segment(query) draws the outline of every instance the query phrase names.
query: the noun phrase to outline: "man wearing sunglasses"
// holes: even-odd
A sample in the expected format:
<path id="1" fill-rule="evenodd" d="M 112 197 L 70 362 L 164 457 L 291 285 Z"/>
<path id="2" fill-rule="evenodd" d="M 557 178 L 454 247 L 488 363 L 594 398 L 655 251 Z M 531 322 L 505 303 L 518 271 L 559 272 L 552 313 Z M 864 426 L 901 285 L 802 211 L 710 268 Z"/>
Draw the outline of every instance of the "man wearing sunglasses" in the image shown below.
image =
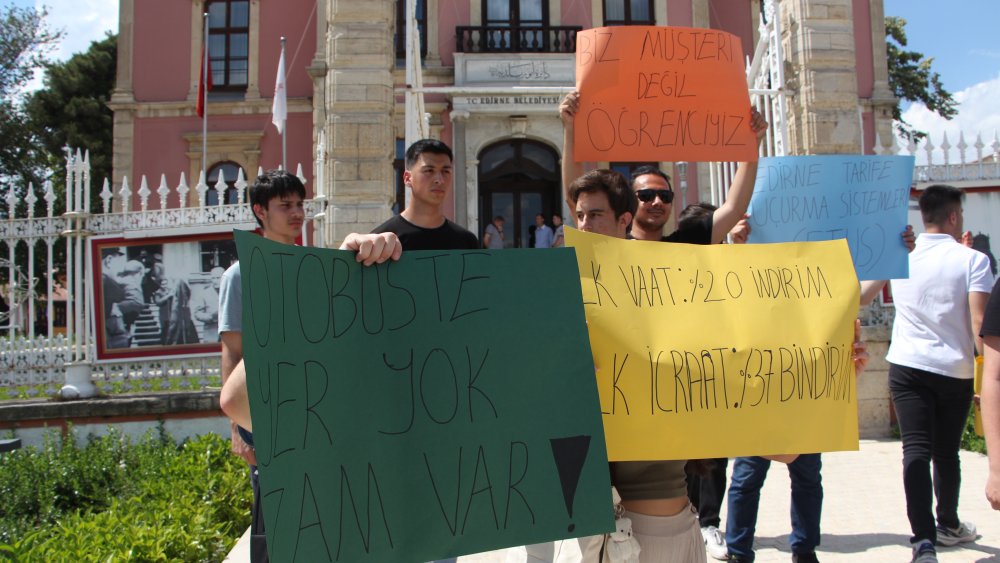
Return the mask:
<path id="1" fill-rule="evenodd" d="M 631 187 L 639 202 L 629 237 L 639 240 L 708 244 L 722 239 L 744 216 L 751 200 L 757 169 L 757 160 L 739 163 L 726 200 L 717 210 L 703 221 L 685 227 L 665 236 L 662 230 L 671 217 L 674 193 L 668 176 L 655 166 L 643 166 L 634 171 L 631 181 Z M 574 161 L 573 154 L 574 147 L 573 142 L 574 118 L 579 109 L 579 92 L 574 90 L 565 96 L 559 107 L 564 129 L 562 168 L 564 185 L 568 202 L 568 189 L 570 184 L 583 173 L 583 165 Z M 750 126 L 755 133 L 759 144 L 763 138 L 768 125 L 760 113 L 753 109 Z"/>

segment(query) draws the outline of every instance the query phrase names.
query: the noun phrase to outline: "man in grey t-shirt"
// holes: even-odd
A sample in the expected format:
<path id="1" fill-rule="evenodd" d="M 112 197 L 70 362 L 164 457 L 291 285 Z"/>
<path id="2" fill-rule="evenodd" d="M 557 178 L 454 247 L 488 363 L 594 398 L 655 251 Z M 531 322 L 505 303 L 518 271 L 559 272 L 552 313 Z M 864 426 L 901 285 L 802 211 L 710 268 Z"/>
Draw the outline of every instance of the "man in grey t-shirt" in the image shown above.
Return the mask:
<path id="1" fill-rule="evenodd" d="M 499 215 L 494 218 L 492 222 L 486 226 L 482 240 L 484 248 L 491 249 L 503 249 L 505 245 L 504 226 L 505 221 L 504 217 Z"/>

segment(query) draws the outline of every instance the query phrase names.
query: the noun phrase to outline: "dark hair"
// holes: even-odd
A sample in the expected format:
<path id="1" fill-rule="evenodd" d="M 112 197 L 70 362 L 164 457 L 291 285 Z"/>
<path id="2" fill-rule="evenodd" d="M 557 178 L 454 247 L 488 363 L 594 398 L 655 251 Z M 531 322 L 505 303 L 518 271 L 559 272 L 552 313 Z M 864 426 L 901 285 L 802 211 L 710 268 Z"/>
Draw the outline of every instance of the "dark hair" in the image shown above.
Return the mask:
<path id="1" fill-rule="evenodd" d="M 450 161 L 454 161 L 453 153 L 449 146 L 442 141 L 435 139 L 421 139 L 410 145 L 405 154 L 405 168 L 409 170 L 415 165 L 421 154 L 427 153 L 436 154 L 447 155 Z"/>
<path id="2" fill-rule="evenodd" d="M 960 208 L 964 195 L 963 191 L 950 185 L 932 185 L 923 190 L 919 198 L 919 206 L 924 223 L 941 225 L 946 222 L 950 213 Z"/>
<path id="3" fill-rule="evenodd" d="M 503 216 L 502 215 L 498 215 L 494 217 L 493 221 L 496 221 L 505 222 L 505 220 Z"/>
<path id="4" fill-rule="evenodd" d="M 559 213 L 553 213 L 553 218 L 557 217 L 561 220 L 563 219 L 562 215 Z"/>
<path id="5" fill-rule="evenodd" d="M 656 166 L 650 165 L 642 165 L 633 170 L 630 179 L 629 185 L 633 187 L 636 180 L 639 176 L 651 174 L 659 176 L 665 180 L 670 188 L 672 190 L 672 184 L 669 176 Z"/>
<path id="6" fill-rule="evenodd" d="M 677 231 L 681 231 L 693 227 L 705 217 L 712 215 L 718 207 L 708 202 L 698 202 L 689 205 L 682 210 L 678 217 Z"/>
<path id="7" fill-rule="evenodd" d="M 637 207 L 637 199 L 632 193 L 623 175 L 618 172 L 606 169 L 598 169 L 587 173 L 573 181 L 569 189 L 569 195 L 571 202 L 575 205 L 581 193 L 596 193 L 601 192 L 606 194 L 613 212 L 616 219 L 628 212 L 634 215 Z"/>
<path id="8" fill-rule="evenodd" d="M 268 170 L 257 178 L 249 189 L 249 202 L 252 211 L 253 206 L 258 204 L 266 209 L 271 200 L 277 198 L 291 194 L 296 194 L 305 200 L 306 194 L 304 185 L 298 177 L 285 170 Z M 254 213 L 255 219 L 262 228 L 263 224 L 259 217 Z"/>

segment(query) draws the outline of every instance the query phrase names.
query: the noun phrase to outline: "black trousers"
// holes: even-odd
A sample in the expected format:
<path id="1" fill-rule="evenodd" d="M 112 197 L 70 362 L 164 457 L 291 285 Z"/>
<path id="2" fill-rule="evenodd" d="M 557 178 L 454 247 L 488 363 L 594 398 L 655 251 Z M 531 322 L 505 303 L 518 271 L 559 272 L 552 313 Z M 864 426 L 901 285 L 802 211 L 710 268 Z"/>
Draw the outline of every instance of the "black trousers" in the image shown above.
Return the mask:
<path id="1" fill-rule="evenodd" d="M 728 458 L 713 459 L 715 466 L 709 475 L 703 477 L 695 475 L 688 475 L 688 496 L 692 505 L 696 508 L 699 516 L 699 523 L 702 528 L 711 526 L 720 527 L 720 511 L 727 485 L 726 474 Z"/>
<path id="2" fill-rule="evenodd" d="M 903 475 L 908 517 L 912 532 L 911 543 L 926 539 L 936 543 L 935 512 L 933 506 L 934 496 L 937 500 L 936 513 L 937 525 L 955 529 L 961 524 L 957 513 L 961 480 L 959 450 L 962 436 L 971 405 L 973 393 L 973 379 L 958 379 L 904 366 L 890 364 L 889 385 L 900 428 L 903 448 Z M 933 479 L 931 473 L 931 462 L 933 462 Z"/>
<path id="3" fill-rule="evenodd" d="M 250 465 L 253 499 L 250 544 L 250 559 L 251 563 L 268 563 L 269 559 L 267 550 L 263 511 L 259 485 L 259 480 L 256 466 Z"/>

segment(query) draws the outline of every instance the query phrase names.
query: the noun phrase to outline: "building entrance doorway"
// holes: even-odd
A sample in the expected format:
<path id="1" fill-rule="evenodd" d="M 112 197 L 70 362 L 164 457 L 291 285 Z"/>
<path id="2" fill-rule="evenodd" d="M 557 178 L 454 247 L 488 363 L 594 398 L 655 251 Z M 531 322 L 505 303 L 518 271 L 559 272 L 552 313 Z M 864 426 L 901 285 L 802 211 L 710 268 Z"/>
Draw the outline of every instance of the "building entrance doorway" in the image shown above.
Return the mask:
<path id="1" fill-rule="evenodd" d="M 527 248 L 533 246 L 536 214 L 542 213 L 550 227 L 552 214 L 561 211 L 559 156 L 556 151 L 545 144 L 528 140 L 505 140 L 486 147 L 479 155 L 478 178 L 480 209 L 480 238 L 488 224 L 498 215 L 505 219 L 504 248 Z"/>

